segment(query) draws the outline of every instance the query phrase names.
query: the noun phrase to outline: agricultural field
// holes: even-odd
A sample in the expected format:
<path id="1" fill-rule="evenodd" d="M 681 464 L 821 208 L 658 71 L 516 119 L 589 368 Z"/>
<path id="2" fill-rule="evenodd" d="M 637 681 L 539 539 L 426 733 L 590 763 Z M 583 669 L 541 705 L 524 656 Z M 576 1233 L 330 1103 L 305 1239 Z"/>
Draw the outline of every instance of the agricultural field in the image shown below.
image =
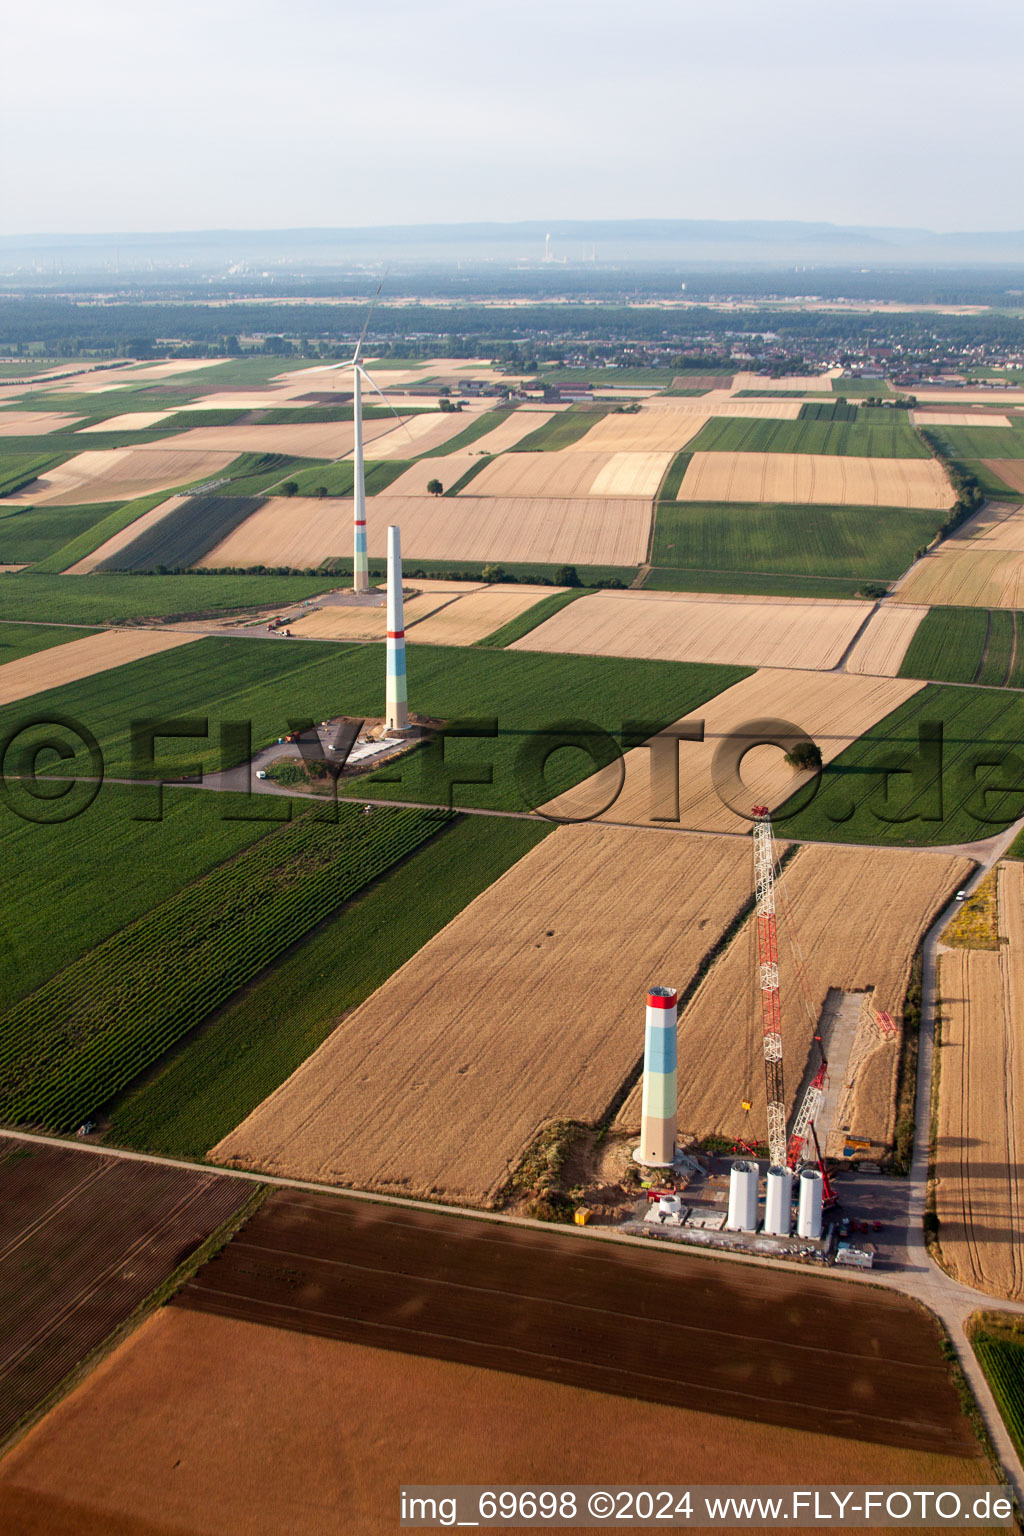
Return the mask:
<path id="1" fill-rule="evenodd" d="M 141 518 L 124 533 L 130 534 L 116 551 L 111 548 L 111 540 L 97 551 L 94 568 L 103 571 L 150 571 L 161 568 L 184 568 L 201 563 L 205 554 L 229 535 L 263 504 L 260 497 L 197 495 L 170 499 L 150 515 L 155 520 L 149 525 Z"/>
<path id="2" fill-rule="evenodd" d="M 927 683 L 849 746 L 826 767 L 817 796 L 807 808 L 796 810 L 783 822 L 787 836 L 840 842 L 929 845 L 970 843 L 994 836 L 1024 813 L 1016 754 L 1024 734 L 1024 699 L 1019 694 Z"/>
<path id="3" fill-rule="evenodd" d="M 125 665 L 132 662 L 179 648 L 194 641 L 195 636 L 157 631 L 135 630 L 108 630 L 78 638 L 75 630 L 59 630 L 54 638 L 65 642 L 59 646 L 39 647 L 12 660 L 4 661 L 0 650 L 0 707 Z"/>
<path id="4" fill-rule="evenodd" d="M 382 559 L 386 553 L 386 529 L 391 522 L 401 525 L 405 566 L 424 559 L 471 563 L 482 562 L 638 566 L 645 557 L 651 521 L 651 501 L 638 498 L 587 499 L 489 496 L 425 497 L 383 494 L 367 498 L 367 536 L 370 559 Z M 203 558 L 205 567 L 291 566 L 308 568 L 350 552 L 352 539 L 352 501 L 271 497 L 249 520 Z"/>
<path id="5" fill-rule="evenodd" d="M 92 625 L 144 618 L 168 621 L 275 609 L 322 592 L 327 578 L 322 576 L 234 575 L 228 574 L 147 576 L 144 580 L 127 575 L 81 575 L 70 581 L 59 574 L 32 572 L 0 578 L 0 619 Z"/>
<path id="6" fill-rule="evenodd" d="M 911 410 L 909 419 L 916 427 L 931 428 L 1010 428 L 1013 423 L 1008 415 L 978 410 L 973 411 Z"/>
<path id="7" fill-rule="evenodd" d="M 112 1104 L 107 1140 L 141 1150 L 199 1159 L 287 1079 L 360 1004 L 486 888 L 553 830 L 548 823 L 508 818 L 462 817 L 448 823 L 440 835 L 420 845 L 345 903 L 174 1048 L 157 1069 Z"/>
<path id="8" fill-rule="evenodd" d="M 138 919 L 5 1013 L 0 1035 L 0 1118 L 10 1123 L 29 1123 L 65 1133 L 92 1115 L 198 1023 L 345 900 L 443 826 L 446 812 L 378 809 L 370 820 L 346 805 L 335 816 L 310 810 Z"/>
<path id="9" fill-rule="evenodd" d="M 793 954 L 785 943 L 779 946 L 780 989 L 792 1000 L 785 1027 L 787 1118 L 791 1115 L 829 988 L 870 993 L 873 1008 L 900 1020 L 916 948 L 925 932 L 972 869 L 968 859 L 902 850 L 822 848 L 804 845 L 786 867 L 782 882 L 787 916 L 800 941 L 814 1013 L 799 1004 L 802 992 Z M 761 1080 L 763 1061 L 752 921 L 748 920 L 681 1012 L 679 1023 L 679 1129 L 703 1138 L 710 1135 L 767 1141 L 767 1124 Z M 883 1144 L 893 1141 L 899 1035 L 883 1039 L 860 1067 L 847 1102 L 850 1134 Z M 640 1128 L 640 1084 L 620 1109 L 616 1124 L 622 1132 Z M 690 1057 L 702 1070 L 686 1070 Z M 753 1103 L 749 1115 L 743 1111 L 743 1101 Z M 885 924 L 877 921 L 880 909 L 886 912 Z"/>
<path id="10" fill-rule="evenodd" d="M 996 949 L 972 947 L 941 948 L 937 967 L 942 1029 L 937 1054 L 939 1086 L 935 1152 L 937 1234 L 944 1266 L 959 1281 L 1001 1298 L 1019 1300 L 1024 1294 L 1024 1194 L 1019 1149 L 1024 1142 L 1024 1064 L 1019 1047 L 1024 1020 L 1024 986 L 1020 971 L 1024 948 L 1024 868 L 1015 862 L 999 865 L 997 906 L 999 943 Z"/>
<path id="11" fill-rule="evenodd" d="M 1024 609 L 1024 510 L 989 502 L 975 516 L 916 563 L 892 596 L 896 602 L 925 603 L 934 605 Z"/>
<path id="12" fill-rule="evenodd" d="M 855 456 L 859 457 L 908 460 L 931 458 L 927 446 L 909 424 L 906 412 L 887 408 L 845 407 L 831 404 L 827 407 L 805 407 L 796 421 L 716 419 L 709 422 L 690 446 L 694 452 L 744 452 Z M 825 416 L 810 413 L 829 412 Z"/>
<path id="13" fill-rule="evenodd" d="M 397 1489 L 422 1482 L 438 1485 L 472 1483 L 485 1465 L 495 1486 L 585 1483 L 597 1467 L 611 1486 L 663 1482 L 666 1445 L 682 1447 L 680 1463 L 692 1483 L 777 1483 L 801 1486 L 809 1468 L 827 1463 L 832 1477 L 848 1485 L 938 1487 L 989 1483 L 993 1474 L 968 1441 L 942 1452 L 820 1433 L 803 1422 L 792 1427 L 631 1398 L 628 1404 L 630 1434 L 623 1435 L 624 1401 L 610 1393 L 476 1365 L 371 1347 L 175 1305 L 150 1318 L 0 1464 L 0 1523 L 24 1536 L 122 1536 L 160 1528 L 195 1529 L 199 1519 L 217 1531 L 276 1536 L 296 1522 L 309 1531 L 340 1527 L 372 1536 L 390 1536 L 397 1524 Z M 935 1340 L 922 1330 L 923 1314 L 891 1312 L 885 1305 L 885 1325 L 902 1361 L 939 1359 Z M 941 1411 L 950 1403 L 946 1383 L 930 1362 L 923 1369 L 939 1383 Z M 905 1340 L 895 1319 L 906 1316 L 913 1326 L 912 1341 Z M 324 1426 L 343 1426 L 328 1447 Z"/>
<path id="14" fill-rule="evenodd" d="M 251 1194 L 251 1187 L 200 1169 L 192 1171 L 128 1162 L 62 1146 L 46 1146 L 5 1138 L 0 1141 L 0 1196 L 5 1214 L 4 1245 L 0 1257 L 0 1444 L 43 1403 L 179 1264 L 232 1216 Z M 0 1526 L 14 1530 L 0 1515 Z"/>
<path id="15" fill-rule="evenodd" d="M 386 600 L 382 595 L 373 599 L 373 605 L 325 605 L 297 618 L 288 626 L 296 637 L 308 639 L 360 640 L 383 640 L 387 630 Z M 458 599 L 458 593 L 432 591 L 407 598 L 404 603 L 404 619 L 406 629 Z"/>
<path id="16" fill-rule="evenodd" d="M 517 625 L 544 603 L 562 605 L 564 599 L 570 601 L 576 595 L 563 589 L 522 584 L 510 585 L 494 584 L 462 596 L 410 627 L 407 617 L 407 642 L 462 646 L 477 644 L 513 624 Z"/>
<path id="17" fill-rule="evenodd" d="M 872 458 L 809 453 L 717 452 L 694 452 L 677 497 L 678 501 L 762 503 L 948 510 L 954 504 L 954 492 L 939 462 L 925 458 Z"/>
<path id="18" fill-rule="evenodd" d="M 16 451 L 10 444 L 19 440 L 0 441 L 0 498 L 15 504 L 19 496 L 23 498 L 24 488 L 43 483 L 36 478 L 47 472 L 66 456 L 55 450 L 52 443 L 45 445 L 50 452 L 42 452 L 43 444 L 34 442 L 32 451 Z"/>
<path id="19" fill-rule="evenodd" d="M 472 496 L 564 498 L 603 497 L 654 497 L 671 460 L 672 452 L 622 452 L 618 453 L 566 451 L 562 453 L 510 453 L 491 460 L 473 478 Z"/>
<path id="20" fill-rule="evenodd" d="M 941 426 L 934 417 L 929 420 L 919 417 L 920 425 L 929 429 L 941 450 L 949 457 L 958 460 L 1024 460 L 1024 417 L 1009 418 L 1004 416 L 999 424 L 986 424 L 981 420 L 960 425 Z"/>
<path id="21" fill-rule="evenodd" d="M 306 497 L 352 497 L 354 487 L 354 465 L 352 459 L 342 459 L 337 461 L 299 469 L 291 478 L 295 486 L 295 495 Z M 403 458 L 380 463 L 368 461 L 364 464 L 364 489 L 369 498 L 385 491 L 408 470 L 409 466 Z"/>
<path id="22" fill-rule="evenodd" d="M 765 573 L 886 580 L 900 577 L 914 559 L 918 550 L 933 538 L 941 520 L 935 513 L 866 507 L 816 507 L 813 514 L 792 505 L 685 503 L 660 503 L 657 509 L 652 557 L 653 566 L 717 574 L 735 572 L 753 576 Z"/>
<path id="23" fill-rule="evenodd" d="M 4 675 L 4 669 L 9 663 L 29 657 L 49 648 L 87 637 L 96 632 L 87 628 L 68 626 L 53 626 L 0 622 L 0 678 Z"/>
<path id="24" fill-rule="evenodd" d="M 1018 1318 L 1010 1313 L 976 1313 L 968 1322 L 968 1336 L 990 1386 L 1004 1422 L 1019 1456 L 1024 1455 L 1024 1347 Z"/>
<path id="25" fill-rule="evenodd" d="M 642 1048 L 644 988 L 655 973 L 683 988 L 750 898 L 749 846 L 739 838 L 718 843 L 694 837 L 679 847 L 691 873 L 685 886 L 658 830 L 577 825 L 558 829 L 466 908 L 351 1015 L 285 1083 L 211 1150 L 213 1161 L 307 1179 L 475 1205 L 490 1203 L 538 1130 L 552 1119 L 598 1120 L 633 1073 Z M 573 1052 L 566 1052 L 564 976 L 573 973 Z M 481 1032 L 481 1009 L 491 1024 Z"/>
<path id="26" fill-rule="evenodd" d="M 974 683 L 992 686 L 1024 686 L 1024 614 L 1000 609 L 964 608 L 931 608 L 916 632 L 902 664 L 900 675 L 953 683 Z M 892 608 L 888 611 L 893 614 L 908 610 Z"/>
<path id="27" fill-rule="evenodd" d="M 790 721 L 818 745 L 826 764 L 852 748 L 865 732 L 922 689 L 924 685 L 895 679 L 793 670 L 761 669 L 694 709 L 691 719 L 678 719 L 677 725 L 704 722 L 704 740 L 678 742 L 678 801 L 668 789 L 652 794 L 651 747 L 642 745 L 626 754 L 623 786 L 606 813 L 604 809 L 619 780 L 613 765 L 545 803 L 546 814 L 571 817 L 593 816 L 645 827 L 655 818 L 699 831 L 747 833 L 750 825 L 748 806 L 762 802 L 779 808 L 793 794 L 794 774 L 779 749 L 767 745 L 752 747 L 742 761 L 743 801 L 739 815 L 718 795 L 712 773 L 712 755 L 723 738 L 739 739 L 752 722 L 775 718 Z M 806 811 L 780 823 L 787 836 L 817 811 L 817 801 Z"/>
<path id="28" fill-rule="evenodd" d="M 831 669 L 837 665 L 871 612 L 871 604 L 809 602 L 780 598 L 736 598 L 654 592 L 608 591 L 592 594 L 556 614 L 513 645 L 513 649 L 640 657 L 691 662 L 712 662 L 740 665 Z"/>
<path id="29" fill-rule="evenodd" d="M 153 491 L 166 490 L 220 476 L 237 455 L 228 449 L 218 451 L 147 446 L 86 451 L 79 454 L 53 469 L 44 471 L 18 493 L 18 500 L 34 506 L 63 505 L 75 506 L 98 502 L 106 503 L 134 498 Z"/>
<path id="30" fill-rule="evenodd" d="M 24 437 L 44 435 L 56 430 L 70 430 L 81 418 L 63 412 L 23 410 L 5 410 L 0 415 L 0 439 L 12 436 Z"/>
<path id="31" fill-rule="evenodd" d="M 850 578 L 834 578 L 759 571 L 749 572 L 732 572 L 664 567 L 651 567 L 642 582 L 642 590 L 808 598 L 822 598 L 830 601 L 858 599 L 861 581 Z"/>
<path id="32" fill-rule="evenodd" d="M 838 370 L 832 370 L 818 375 L 790 375 L 775 377 L 749 372 L 740 372 L 735 375 L 733 386 L 734 392 L 755 390 L 759 393 L 775 393 L 831 394 L 838 378 Z"/>
<path id="33" fill-rule="evenodd" d="M 988 472 L 988 475 L 1007 488 L 1011 494 L 1024 495 L 1024 462 L 1019 458 L 990 457 L 981 461 L 981 469 Z M 973 460 L 968 467 L 976 467 Z"/>
<path id="34" fill-rule="evenodd" d="M 929 611 L 926 607 L 901 606 L 897 607 L 884 606 L 877 609 L 847 658 L 845 666 L 848 672 L 886 676 L 909 675 L 901 671 L 908 648 L 913 644 L 919 627 Z"/>
<path id="35" fill-rule="evenodd" d="M 119 503 L 100 503 L 81 507 L 15 507 L 0 511 L 0 561 L 9 564 L 34 564 L 55 553 L 73 540 L 87 534 L 118 508 Z"/>

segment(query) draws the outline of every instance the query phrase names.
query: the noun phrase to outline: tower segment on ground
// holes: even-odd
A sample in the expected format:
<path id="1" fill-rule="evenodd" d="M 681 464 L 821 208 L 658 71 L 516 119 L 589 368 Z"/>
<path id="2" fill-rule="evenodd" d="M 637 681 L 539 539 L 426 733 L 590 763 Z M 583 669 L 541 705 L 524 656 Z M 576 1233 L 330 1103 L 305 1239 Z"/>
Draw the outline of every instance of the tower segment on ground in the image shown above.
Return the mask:
<path id="1" fill-rule="evenodd" d="M 770 1165 L 779 1169 L 787 1167 L 786 1113 L 785 1108 L 775 886 L 775 849 L 768 806 L 754 806 L 753 832 L 756 920 L 763 1051 L 765 1074 Z"/>

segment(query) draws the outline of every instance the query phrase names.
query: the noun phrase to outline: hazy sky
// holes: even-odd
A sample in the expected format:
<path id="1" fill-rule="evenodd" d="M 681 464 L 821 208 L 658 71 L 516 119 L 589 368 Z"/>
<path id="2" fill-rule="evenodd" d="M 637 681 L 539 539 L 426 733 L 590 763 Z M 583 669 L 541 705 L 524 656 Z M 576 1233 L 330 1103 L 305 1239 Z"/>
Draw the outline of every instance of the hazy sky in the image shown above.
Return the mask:
<path id="1" fill-rule="evenodd" d="M 796 218 L 951 229 L 1021 229 L 1023 0 L 554 0 L 172 0 L 45 0 L 6 10 L 0 233 L 133 231 L 567 218 Z"/>

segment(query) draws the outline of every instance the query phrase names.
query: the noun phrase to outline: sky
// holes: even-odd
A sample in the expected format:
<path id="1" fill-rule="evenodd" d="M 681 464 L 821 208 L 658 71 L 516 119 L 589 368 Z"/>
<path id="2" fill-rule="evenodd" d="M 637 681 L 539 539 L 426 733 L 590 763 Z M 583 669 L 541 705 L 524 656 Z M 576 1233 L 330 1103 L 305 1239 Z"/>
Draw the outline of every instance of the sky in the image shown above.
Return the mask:
<path id="1" fill-rule="evenodd" d="M 126 0 L 46 0 L 8 10 L 4 25 L 4 132 L 0 140 L 0 234 L 265 228 L 593 218 L 794 219 L 961 230 L 1024 229 L 1019 187 L 1024 101 L 1019 76 L 1024 40 L 1022 0 L 573 0 L 177 0 L 163 7 Z"/>

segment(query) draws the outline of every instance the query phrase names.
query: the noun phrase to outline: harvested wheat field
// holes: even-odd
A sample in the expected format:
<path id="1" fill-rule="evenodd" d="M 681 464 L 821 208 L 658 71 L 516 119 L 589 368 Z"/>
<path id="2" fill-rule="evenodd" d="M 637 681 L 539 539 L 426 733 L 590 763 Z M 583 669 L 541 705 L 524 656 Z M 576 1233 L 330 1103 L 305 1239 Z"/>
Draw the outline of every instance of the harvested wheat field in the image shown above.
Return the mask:
<path id="1" fill-rule="evenodd" d="M 455 645 L 470 645 L 484 639 L 502 626 L 528 610 L 543 598 L 567 590 L 561 587 L 493 584 L 462 597 L 411 627 L 406 610 L 407 642 Z"/>
<path id="2" fill-rule="evenodd" d="M 903 605 L 899 607 L 881 606 L 872 617 L 846 661 L 846 672 L 891 677 L 897 676 L 904 657 L 915 632 L 928 611 L 926 606 Z"/>
<path id="3" fill-rule="evenodd" d="M 244 452 L 289 454 L 302 458 L 334 460 L 351 453 L 354 442 L 354 425 L 350 422 L 310 422 L 279 425 L 255 425 L 196 427 L 176 435 L 173 441 L 177 447 L 194 451 L 208 449 L 230 449 L 233 457 Z M 400 427 L 391 416 L 364 422 L 364 441 L 368 444 Z"/>
<path id="4" fill-rule="evenodd" d="M 941 1003 L 941 1047 L 936 1053 L 939 1076 L 938 1134 L 936 1148 L 936 1207 L 943 1264 L 958 1281 L 1002 1298 L 1024 1299 L 1024 1197 L 1022 1159 L 1024 1151 L 1024 865 L 1003 862 L 998 873 L 999 933 L 1006 941 L 995 951 L 978 948 L 941 949 L 939 956 L 939 992 Z"/>
<path id="5" fill-rule="evenodd" d="M 615 414 L 596 418 L 593 426 L 580 438 L 559 452 L 559 457 L 589 455 L 600 453 L 653 453 L 673 455 L 684 447 L 701 429 L 708 418 L 707 409 L 682 411 L 658 409 L 659 402 L 652 402 L 635 414 Z M 544 457 L 553 457 L 549 451 Z"/>
<path id="6" fill-rule="evenodd" d="M 281 1536 L 285 1532 L 390 1536 L 399 1525 L 398 1490 L 414 1484 L 562 1485 L 603 1480 L 613 1486 L 662 1483 L 666 1445 L 676 1446 L 681 1476 L 694 1483 L 805 1483 L 809 1469 L 827 1462 L 833 1479 L 850 1485 L 944 1487 L 991 1481 L 982 1459 L 905 1449 L 634 1400 L 474 1366 L 388 1351 L 172 1306 L 155 1313 L 0 1463 L 0 1526 L 15 1536 L 147 1536 L 215 1530 L 221 1536 Z M 630 1434 L 623 1434 L 623 1409 L 628 1410 Z"/>
<path id="7" fill-rule="evenodd" d="M 0 411 L 0 438 L 8 436 L 40 436 L 61 429 L 70 429 L 83 417 L 50 411 L 12 410 Z"/>
<path id="8" fill-rule="evenodd" d="M 554 418 L 555 413 L 551 410 L 533 411 L 520 407 L 512 411 L 493 412 L 495 424 L 490 431 L 474 441 L 471 447 L 478 454 L 482 452 L 496 454 L 513 447 L 529 434 L 545 425 Z"/>
<path id="9" fill-rule="evenodd" d="M 938 461 L 921 459 L 885 459 L 835 455 L 759 452 L 701 451 L 693 454 L 677 496 L 677 501 L 811 504 L 946 509 L 953 505 L 954 492 Z"/>
<path id="10" fill-rule="evenodd" d="M 917 410 L 909 412 L 912 424 L 922 427 L 1011 427 L 1011 422 L 1009 416 L 994 413 L 965 411 L 958 412 L 932 410 Z"/>
<path id="11" fill-rule="evenodd" d="M 433 480 L 440 480 L 445 491 L 449 490 L 465 473 L 480 462 L 480 454 L 474 449 L 458 452 L 438 458 L 422 458 L 415 461 L 388 486 L 388 494 L 403 496 L 425 496 L 429 494 L 427 487 Z"/>
<path id="12" fill-rule="evenodd" d="M 176 446 L 172 448 L 154 445 L 84 452 L 42 475 L 8 501 L 36 505 L 73 505 L 133 499 L 145 494 L 216 477 L 237 455 L 232 451 L 197 451 L 178 447 L 181 437 L 172 440 Z"/>
<path id="13" fill-rule="evenodd" d="M 651 519 L 651 502 L 638 499 L 570 499 L 455 496 L 451 498 L 396 496 L 384 493 L 367 499 L 367 528 L 369 557 L 380 560 L 386 553 L 386 528 L 393 523 L 401 525 L 405 561 L 420 559 L 595 564 L 638 566 L 645 556 Z M 203 567 L 289 564 L 306 568 L 351 553 L 352 500 L 336 498 L 271 498 L 209 554 L 203 556 Z"/>
<path id="14" fill-rule="evenodd" d="M 136 630 L 107 630 L 0 665 L 0 705 L 4 705 L 53 688 L 189 643 L 199 636 L 140 629 Z"/>
<path id="15" fill-rule="evenodd" d="M 562 1118 L 594 1120 L 604 1112 L 642 1054 L 644 988 L 657 977 L 683 987 L 750 895 L 749 844 L 693 837 L 670 843 L 656 830 L 585 825 L 558 828 L 465 909 L 346 1019 L 305 1063 L 211 1152 L 215 1161 L 318 1181 L 470 1204 L 492 1201 L 510 1169 L 545 1123 Z M 566 1007 L 566 979 L 571 978 L 572 1006 Z"/>
<path id="16" fill-rule="evenodd" d="M 148 412 L 130 412 L 113 417 L 81 429 L 80 435 L 118 431 L 144 430 L 158 424 L 174 414 L 174 410 L 159 410 Z"/>
<path id="17" fill-rule="evenodd" d="M 589 453 L 567 450 L 511 453 L 494 458 L 475 476 L 466 491 L 469 496 L 581 498 L 591 496 L 652 498 L 656 493 L 672 456 L 670 452 L 654 453 Z"/>
<path id="18" fill-rule="evenodd" d="M 785 869 L 783 885 L 804 959 L 815 1017 L 800 1005 L 801 991 L 790 945 L 780 939 L 780 988 L 784 999 L 787 1119 L 792 1113 L 819 1016 L 830 988 L 873 993 L 873 1006 L 899 1020 L 914 957 L 921 938 L 973 867 L 968 859 L 909 850 L 863 849 L 804 845 Z M 714 965 L 679 1018 L 679 1128 L 695 1136 L 722 1135 L 767 1138 L 758 984 L 752 924 L 750 920 Z M 872 1094 L 853 1093 L 851 1133 L 885 1145 L 893 1138 L 899 1033 L 886 1039 L 879 1035 L 878 1054 L 882 1068 L 871 1073 Z M 616 1120 L 622 1131 L 640 1127 L 640 1085 L 635 1087 Z M 742 1101 L 753 1102 L 748 1118 L 742 1108 Z"/>
<path id="19" fill-rule="evenodd" d="M 69 567 L 64 574 L 75 576 L 88 574 L 104 561 L 125 549 L 141 534 L 146 532 L 183 504 L 188 498 L 181 496 L 172 496 L 140 516 L 105 541 L 94 551 Z"/>
<path id="20" fill-rule="evenodd" d="M 833 369 L 818 375 L 800 375 L 784 376 L 775 378 L 750 372 L 741 372 L 736 375 L 733 382 L 733 391 L 752 390 L 767 394 L 777 391 L 801 391 L 807 393 L 832 393 L 832 379 L 842 374 L 842 369 Z"/>
<path id="21" fill-rule="evenodd" d="M 965 389 L 914 386 L 913 392 L 920 405 L 925 406 L 932 403 L 959 405 L 982 405 L 1000 409 L 1005 405 L 1024 404 L 1024 390 L 1011 388 Z"/>
<path id="22" fill-rule="evenodd" d="M 375 436 L 372 450 L 368 451 L 366 457 L 378 461 L 411 458 L 443 446 L 465 429 L 467 423 L 465 415 L 457 412 L 443 413 L 427 412 L 402 419 L 401 423 L 396 423 L 393 418 L 380 418 L 364 424 L 364 432 L 371 426 L 389 429 Z M 437 464 L 445 462 L 442 455 Z"/>
<path id="23" fill-rule="evenodd" d="M 289 625 L 293 635 L 303 638 L 326 640 L 376 640 L 385 638 L 387 629 L 385 603 L 378 606 L 332 605 L 323 607 L 291 621 Z M 441 591 L 407 598 L 404 603 L 404 617 L 406 627 L 458 600 L 457 596 Z"/>
<path id="24" fill-rule="evenodd" d="M 791 722 L 818 744 L 825 764 L 835 758 L 864 732 L 925 686 L 922 682 L 834 673 L 763 669 L 732 686 L 677 724 L 704 721 L 704 741 L 679 741 L 678 826 L 708 832 L 749 832 L 749 817 L 736 814 L 721 800 L 713 784 L 711 765 L 715 749 L 723 738 L 742 731 L 750 722 L 772 718 Z M 603 811 L 619 779 L 614 763 L 542 807 L 553 816 L 596 816 L 603 822 L 647 826 L 654 818 L 651 781 L 652 753 L 646 744 L 626 754 L 624 786 L 609 810 Z M 759 803 L 779 806 L 799 784 L 780 749 L 768 745 L 752 747 L 742 762 L 743 807 Z M 676 820 L 663 788 L 657 798 L 659 825 Z"/>
<path id="25" fill-rule="evenodd" d="M 972 550 L 949 540 L 916 564 L 890 600 L 898 603 L 965 606 L 1019 609 L 1024 608 L 1024 554 L 988 549 Z"/>
<path id="26" fill-rule="evenodd" d="M 870 612 L 872 605 L 864 603 L 610 590 L 586 596 L 559 611 L 509 648 L 739 665 L 829 669 L 836 666 Z"/>

